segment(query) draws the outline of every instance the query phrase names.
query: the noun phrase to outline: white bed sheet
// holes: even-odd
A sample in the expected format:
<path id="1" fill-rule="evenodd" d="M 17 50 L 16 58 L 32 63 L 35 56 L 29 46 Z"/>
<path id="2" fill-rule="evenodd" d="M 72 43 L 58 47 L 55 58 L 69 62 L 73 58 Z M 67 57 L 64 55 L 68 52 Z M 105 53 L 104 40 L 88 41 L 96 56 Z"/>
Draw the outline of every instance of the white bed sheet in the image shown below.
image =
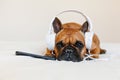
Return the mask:
<path id="1" fill-rule="evenodd" d="M 95 60 L 91 61 L 81 62 L 75 62 L 57 61 L 53 61 L 38 59 L 29 57 L 21 56 L 16 56 L 14 55 L 16 50 L 24 51 L 29 52 L 37 53 L 39 54 L 43 53 L 45 47 L 43 43 L 41 42 L 0 42 L 0 80 L 120 80 L 120 44 L 118 43 L 106 43 L 102 44 L 102 47 L 106 49 L 107 49 L 107 53 L 103 55 L 100 56 L 100 59 Z"/>

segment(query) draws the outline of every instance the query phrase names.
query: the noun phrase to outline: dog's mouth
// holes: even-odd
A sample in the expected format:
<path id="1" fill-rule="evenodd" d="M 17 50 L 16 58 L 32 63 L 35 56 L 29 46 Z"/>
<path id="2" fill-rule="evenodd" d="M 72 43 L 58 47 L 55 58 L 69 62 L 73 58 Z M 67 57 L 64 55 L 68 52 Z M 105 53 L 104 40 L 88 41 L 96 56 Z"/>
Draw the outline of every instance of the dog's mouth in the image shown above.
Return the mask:
<path id="1" fill-rule="evenodd" d="M 71 46 L 68 46 L 66 47 L 62 50 L 60 55 L 58 57 L 59 62 L 60 61 L 64 60 L 65 61 L 69 61 L 78 62 L 82 61 L 82 60 L 79 53 L 78 52 L 76 48 L 75 50 L 75 48 Z"/>
<path id="2" fill-rule="evenodd" d="M 63 56 L 57 58 L 59 59 L 57 60 L 62 61 L 66 61 L 79 62 L 83 60 L 79 58 L 73 56 L 73 58 L 69 58 L 71 57 L 67 58 Z"/>

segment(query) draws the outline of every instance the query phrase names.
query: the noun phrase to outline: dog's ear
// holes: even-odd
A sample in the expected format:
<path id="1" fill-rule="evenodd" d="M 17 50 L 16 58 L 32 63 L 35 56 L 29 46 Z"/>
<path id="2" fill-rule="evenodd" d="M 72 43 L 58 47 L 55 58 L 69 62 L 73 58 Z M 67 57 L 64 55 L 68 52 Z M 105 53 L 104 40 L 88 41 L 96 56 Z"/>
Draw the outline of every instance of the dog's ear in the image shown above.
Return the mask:
<path id="1" fill-rule="evenodd" d="M 60 20 L 56 17 L 55 16 L 55 20 L 54 18 L 52 25 L 53 25 L 54 32 L 57 33 L 62 29 L 62 24 Z"/>
<path id="2" fill-rule="evenodd" d="M 89 25 L 87 21 L 83 23 L 82 27 L 81 31 L 82 29 L 82 33 L 83 31 L 84 33 L 88 31 L 88 27 Z"/>

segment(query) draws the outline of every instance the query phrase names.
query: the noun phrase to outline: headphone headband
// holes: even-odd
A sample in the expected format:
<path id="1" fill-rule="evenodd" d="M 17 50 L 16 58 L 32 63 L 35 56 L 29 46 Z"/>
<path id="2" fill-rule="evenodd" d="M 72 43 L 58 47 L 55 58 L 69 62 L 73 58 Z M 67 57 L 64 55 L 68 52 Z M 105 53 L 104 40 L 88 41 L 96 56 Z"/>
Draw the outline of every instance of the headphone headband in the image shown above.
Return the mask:
<path id="1" fill-rule="evenodd" d="M 57 14 L 56 17 L 60 15 L 68 12 L 72 12 L 77 13 L 83 16 L 88 23 L 89 24 L 88 27 L 91 32 L 92 30 L 92 22 L 88 16 L 77 10 L 66 10 L 64 11 L 63 11 Z"/>

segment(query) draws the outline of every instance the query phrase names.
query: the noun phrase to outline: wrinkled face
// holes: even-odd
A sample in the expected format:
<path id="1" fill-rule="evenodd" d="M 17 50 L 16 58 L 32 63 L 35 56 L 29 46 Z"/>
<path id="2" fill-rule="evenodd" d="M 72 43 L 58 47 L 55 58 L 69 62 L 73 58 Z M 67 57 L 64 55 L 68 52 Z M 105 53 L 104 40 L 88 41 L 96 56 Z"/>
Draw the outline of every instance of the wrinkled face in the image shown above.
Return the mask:
<path id="1" fill-rule="evenodd" d="M 69 28 L 66 28 L 62 29 L 56 36 L 56 40 L 55 51 L 58 55 L 57 56 L 58 61 L 59 60 L 74 61 L 75 62 L 82 61 L 84 57 L 85 53 L 85 47 L 84 36 L 82 32 L 78 29 L 76 29 L 70 28 L 70 25 Z"/>
<path id="2" fill-rule="evenodd" d="M 56 35 L 56 37 L 55 44 L 56 42 L 54 51 L 55 53 L 56 59 L 60 60 L 61 62 L 61 60 L 70 61 L 77 62 L 82 61 L 86 53 L 86 50 L 84 36 L 84 32 L 82 26 L 78 24 L 74 23 L 67 23 L 62 25 L 58 19 L 57 20 L 56 22 L 60 24 L 57 24 L 53 22 L 54 32 L 58 33 Z"/>

